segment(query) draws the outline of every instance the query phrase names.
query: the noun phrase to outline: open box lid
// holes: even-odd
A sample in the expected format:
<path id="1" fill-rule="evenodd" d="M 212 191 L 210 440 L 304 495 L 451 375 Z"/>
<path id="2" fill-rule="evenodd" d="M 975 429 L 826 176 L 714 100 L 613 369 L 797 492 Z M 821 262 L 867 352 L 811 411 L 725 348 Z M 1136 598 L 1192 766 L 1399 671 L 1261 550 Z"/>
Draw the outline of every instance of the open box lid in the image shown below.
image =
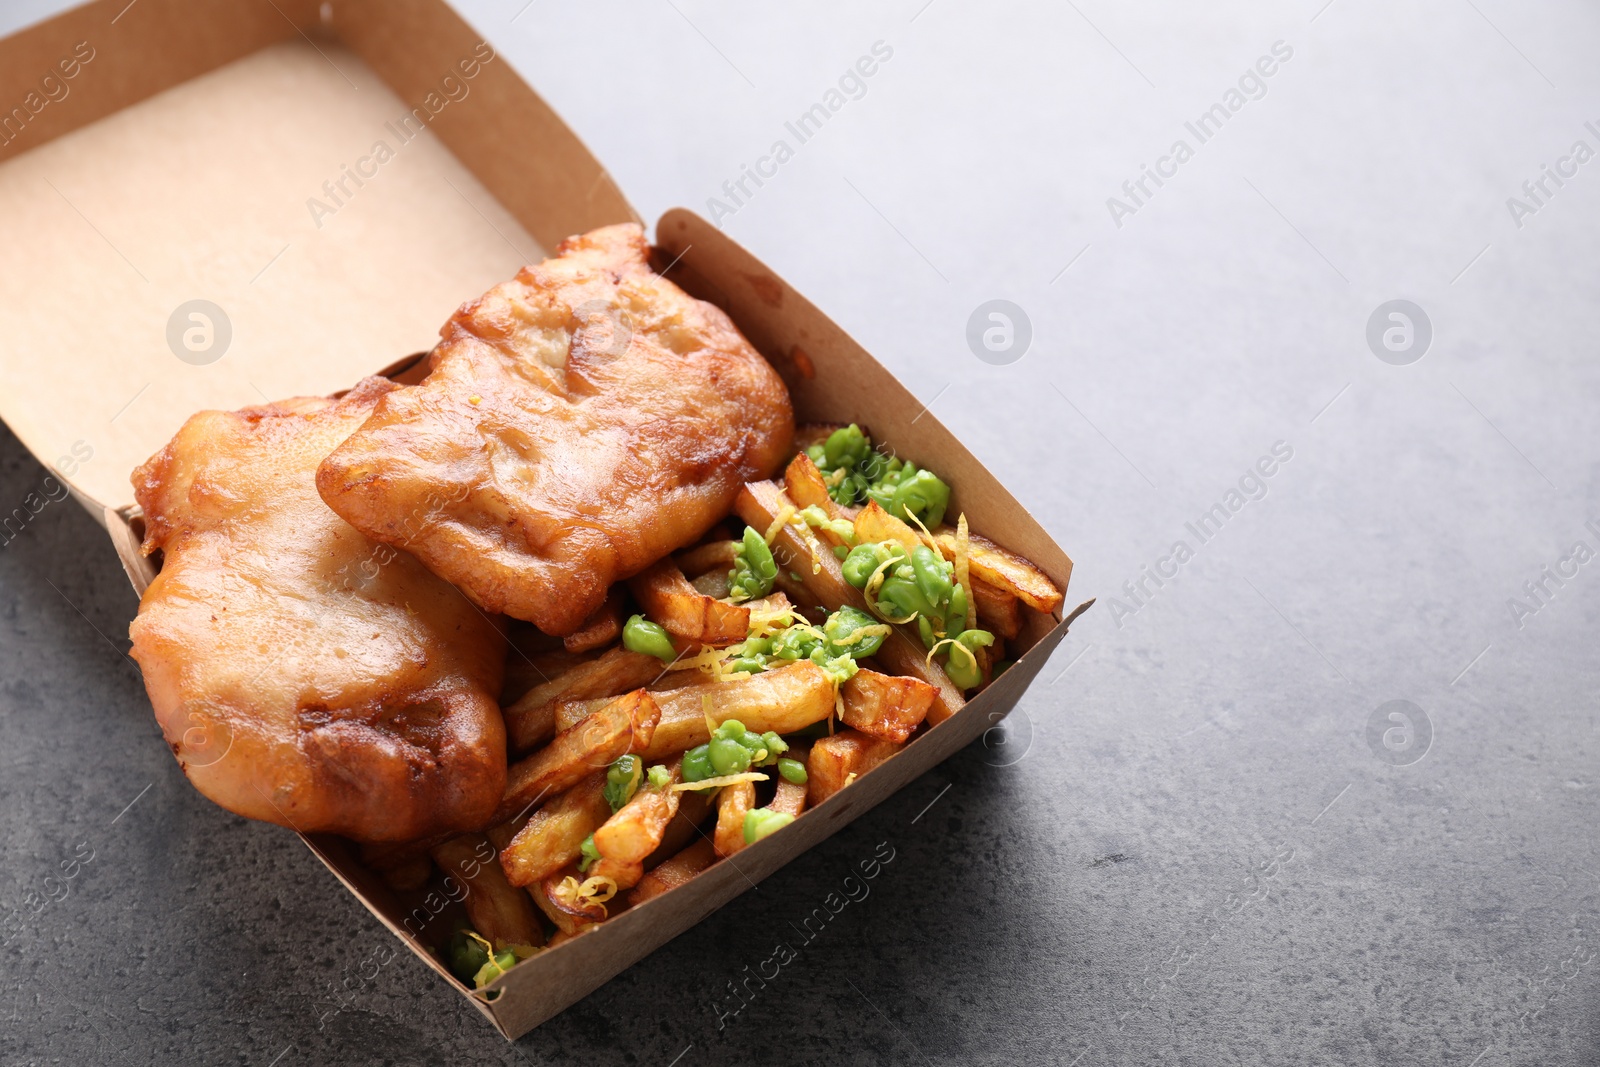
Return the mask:
<path id="1" fill-rule="evenodd" d="M 134 503 L 128 474 L 167 442 L 187 415 L 206 408 L 233 409 L 296 395 L 326 395 L 432 345 L 456 305 L 541 259 L 563 236 L 638 218 L 598 161 L 512 68 L 442 0 L 214 0 L 98 0 L 0 40 L 0 216 L 7 220 L 0 261 L 5 297 L 0 303 L 0 416 L 98 518 Z"/>

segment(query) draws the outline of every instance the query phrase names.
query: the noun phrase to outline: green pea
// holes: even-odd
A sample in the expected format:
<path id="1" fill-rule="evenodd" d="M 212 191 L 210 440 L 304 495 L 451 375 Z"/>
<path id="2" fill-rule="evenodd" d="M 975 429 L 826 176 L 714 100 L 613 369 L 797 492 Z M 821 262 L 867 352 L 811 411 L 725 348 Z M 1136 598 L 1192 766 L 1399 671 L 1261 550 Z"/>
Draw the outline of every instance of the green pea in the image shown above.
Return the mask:
<path id="1" fill-rule="evenodd" d="M 813 463 L 820 468 L 826 467 L 826 455 L 824 446 L 820 443 L 809 446 L 806 451 L 808 456 L 812 459 Z"/>
<path id="2" fill-rule="evenodd" d="M 867 458 L 871 451 L 870 441 L 857 424 L 851 424 L 832 433 L 823 444 L 824 457 L 828 468 L 854 468 Z"/>
<path id="3" fill-rule="evenodd" d="M 643 773 L 643 761 L 639 756 L 630 754 L 619 758 L 608 768 L 603 794 L 614 813 L 625 805 L 638 789 Z"/>
<path id="4" fill-rule="evenodd" d="M 777 765 L 778 773 L 787 781 L 793 784 L 806 784 L 808 780 L 808 774 L 805 766 L 798 760 L 785 757 L 778 760 Z"/>
<path id="5" fill-rule="evenodd" d="M 481 943 L 470 936 L 468 930 L 462 929 L 453 933 L 446 950 L 446 961 L 454 975 L 464 981 L 471 981 L 478 972 L 488 962 L 488 954 Z"/>
<path id="6" fill-rule="evenodd" d="M 743 830 L 743 834 L 746 844 L 753 844 L 794 821 L 794 816 L 787 813 L 775 812 L 765 808 L 755 808 L 746 813 Z"/>
<path id="7" fill-rule="evenodd" d="M 847 558 L 851 550 L 845 546 L 841 545 L 835 545 L 832 550 L 837 559 L 842 560 Z"/>
<path id="8" fill-rule="evenodd" d="M 747 733 L 746 728 L 742 722 L 736 719 L 728 719 L 721 723 L 716 734 L 721 737 L 737 740 L 743 737 Z"/>
<path id="9" fill-rule="evenodd" d="M 771 653 L 773 644 L 771 637 L 750 637 L 743 643 L 743 652 L 745 656 L 767 655 Z"/>
<path id="10" fill-rule="evenodd" d="M 881 647 L 885 637 L 881 634 L 876 634 L 848 644 L 843 643 L 863 627 L 880 625 L 877 619 L 852 606 L 844 606 L 832 614 L 824 624 L 823 631 L 830 641 L 831 651 L 858 659 L 874 655 Z"/>
<path id="11" fill-rule="evenodd" d="M 886 478 L 893 478 L 904 465 L 902 460 L 889 457 L 874 449 L 858 466 L 859 473 L 870 483 L 880 482 Z"/>
<path id="12" fill-rule="evenodd" d="M 966 620 L 968 604 L 967 596 L 964 588 L 957 584 L 952 591 L 949 601 L 949 608 L 946 619 L 948 636 L 958 636 L 966 627 Z"/>
<path id="13" fill-rule="evenodd" d="M 868 479 L 858 472 L 850 472 L 828 489 L 830 497 L 837 503 L 843 506 L 853 506 L 862 500 L 869 484 Z"/>
<path id="14" fill-rule="evenodd" d="M 770 548 L 761 535 L 752 527 L 747 527 L 741 541 L 736 549 L 733 566 L 730 572 L 730 594 L 735 600 L 753 599 L 765 596 L 770 592 L 777 575 L 777 566 Z"/>
<path id="15" fill-rule="evenodd" d="M 651 788 L 657 791 L 665 789 L 670 783 L 670 771 L 663 765 L 658 764 L 650 766 L 647 776 Z"/>
<path id="16" fill-rule="evenodd" d="M 710 759 L 709 744 L 703 744 L 685 751 L 681 765 L 681 775 L 684 782 L 697 782 L 716 776 Z"/>
<path id="17" fill-rule="evenodd" d="M 818 665 L 835 685 L 842 685 L 858 672 L 859 667 L 854 658 L 848 655 L 829 656 L 826 650 L 819 647 L 809 658 Z"/>
<path id="18" fill-rule="evenodd" d="M 918 545 L 913 551 L 911 556 L 915 583 L 930 603 L 936 605 L 945 603 L 952 594 L 952 567 L 925 545 Z"/>
<path id="19" fill-rule="evenodd" d="M 594 841 L 592 832 L 580 845 L 580 851 L 581 859 L 579 865 L 580 872 L 586 872 L 592 864 L 600 859 L 601 855 Z"/>
<path id="20" fill-rule="evenodd" d="M 960 653 L 948 654 L 943 666 L 944 671 L 952 683 L 962 690 L 972 689 L 982 683 L 982 672 L 977 664 Z"/>
<path id="21" fill-rule="evenodd" d="M 718 737 L 709 742 L 709 762 L 716 776 L 737 774 L 748 770 L 751 762 L 751 752 L 737 740 L 725 737 Z"/>
<path id="22" fill-rule="evenodd" d="M 917 620 L 917 627 L 925 648 L 932 649 L 937 642 L 938 638 L 929 619 L 925 616 L 919 616 Z"/>
<path id="23" fill-rule="evenodd" d="M 945 662 L 944 669 L 951 682 L 963 690 L 973 688 L 982 683 L 983 675 L 977 663 L 976 650 L 993 644 L 994 638 L 992 633 L 981 629 L 963 631 L 956 640 L 973 653 L 970 657 L 958 651 L 950 653 Z"/>
<path id="24" fill-rule="evenodd" d="M 982 629 L 975 628 L 963 632 L 959 637 L 960 641 L 970 649 L 975 650 L 980 648 L 993 646 L 995 638 L 992 633 Z"/>
<path id="25" fill-rule="evenodd" d="M 903 475 L 894 493 L 892 504 L 887 509 L 895 516 L 908 519 L 912 513 L 930 527 L 941 523 L 949 503 L 950 489 L 947 484 L 927 470 L 921 470 L 908 477 Z"/>
<path id="26" fill-rule="evenodd" d="M 755 656 L 744 656 L 729 661 L 727 667 L 728 673 L 736 673 L 755 674 L 764 672 L 766 668 L 765 657 Z"/>
<path id="27" fill-rule="evenodd" d="M 653 656 L 669 663 L 676 659 L 677 653 L 666 630 L 658 624 L 649 621 L 638 613 L 629 618 L 623 629 L 623 644 L 628 650 Z"/>
<path id="28" fill-rule="evenodd" d="M 515 965 L 517 961 L 513 953 L 509 951 L 504 951 L 495 955 L 493 961 L 486 961 L 480 970 L 474 975 L 473 982 L 475 988 L 481 988 L 488 984 Z"/>
<path id="29" fill-rule="evenodd" d="M 793 661 L 808 658 L 822 643 L 809 627 L 792 626 L 780 632 L 774 639 L 773 656 L 788 661 Z"/>
<path id="30" fill-rule="evenodd" d="M 891 605 L 894 617 L 901 618 L 914 614 L 933 616 L 939 614 L 914 582 L 897 577 L 884 580 L 879 590 L 879 599 Z"/>
<path id="31" fill-rule="evenodd" d="M 884 557 L 879 555 L 879 546 L 875 544 L 860 544 L 849 551 L 844 560 L 841 570 L 846 581 L 855 588 L 860 589 L 865 587 L 872 574 L 883 561 Z"/>

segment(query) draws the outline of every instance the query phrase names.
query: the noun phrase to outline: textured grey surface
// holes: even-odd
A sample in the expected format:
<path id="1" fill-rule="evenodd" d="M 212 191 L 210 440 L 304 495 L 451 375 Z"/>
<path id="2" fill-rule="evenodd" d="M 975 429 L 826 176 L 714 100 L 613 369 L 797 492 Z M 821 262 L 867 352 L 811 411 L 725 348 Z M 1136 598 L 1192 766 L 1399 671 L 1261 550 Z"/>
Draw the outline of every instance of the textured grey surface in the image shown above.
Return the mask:
<path id="1" fill-rule="evenodd" d="M 1598 149 L 1600 12 L 1575 0 L 1276 4 L 827 4 L 765 17 L 696 0 L 622 5 L 466 3 L 471 19 L 580 130 L 646 217 L 713 197 L 880 39 L 893 59 L 724 224 L 874 350 L 1035 511 L 1077 561 L 1072 594 L 1101 596 L 1008 723 L 1005 746 L 975 746 L 511 1048 L 409 955 L 375 968 L 391 941 L 288 833 L 227 816 L 188 789 L 158 739 L 123 634 L 136 604 L 99 529 L 70 503 L 51 504 L 0 553 L 0 814 L 8 859 L 0 884 L 0 1061 L 7 1063 L 583 1063 L 1590 1064 L 1598 1061 L 1595 819 L 1600 563 L 1588 561 L 1520 619 L 1509 604 L 1581 542 L 1600 552 L 1600 378 L 1595 349 L 1600 162 L 1589 162 L 1517 225 L 1505 201 L 1581 140 Z M 896 857 L 748 1006 L 719 1025 L 719 997 L 885 840 Z M 1011 366 L 982 364 L 964 342 L 968 313 L 996 296 L 1032 317 L 1032 348 Z M 1366 347 L 1368 315 L 1396 297 L 1424 307 L 1435 335 L 1421 362 L 1393 367 Z M 1279 40 L 1293 55 L 1205 145 L 1184 129 Z M 1185 529 L 1281 440 L 1294 454 L 1206 544 Z M 1389 700 L 1413 701 L 1431 722 L 1432 744 L 1409 766 L 1367 732 L 1370 717 Z M 1118 228 L 1105 202 L 1181 137 L 1196 153 Z M 0 442 L 0 503 L 9 510 L 44 474 L 7 435 Z M 1122 592 L 1184 539 L 1195 554 L 1137 603 Z M 14 6 L 7 27 L 59 5 Z"/>

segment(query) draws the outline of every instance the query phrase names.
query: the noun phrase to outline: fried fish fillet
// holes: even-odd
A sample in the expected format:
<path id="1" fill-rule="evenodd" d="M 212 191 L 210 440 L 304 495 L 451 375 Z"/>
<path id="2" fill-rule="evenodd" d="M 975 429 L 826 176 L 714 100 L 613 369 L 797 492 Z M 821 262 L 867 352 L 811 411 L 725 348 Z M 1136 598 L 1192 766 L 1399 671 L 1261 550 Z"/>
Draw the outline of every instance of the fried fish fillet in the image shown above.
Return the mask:
<path id="1" fill-rule="evenodd" d="M 170 443 L 135 472 L 132 480 L 147 523 L 143 552 L 164 551 L 163 569 L 145 593 L 129 633 L 159 724 L 188 778 L 203 794 L 232 812 L 309 832 L 326 831 L 368 841 L 407 840 L 438 832 L 479 828 L 493 813 L 505 790 L 505 730 L 496 699 L 503 671 L 504 639 L 496 624 L 411 556 L 366 538 L 327 508 L 314 489 L 315 466 L 367 418 L 376 402 L 402 388 L 370 377 L 339 401 L 306 397 L 235 412 L 205 411 L 190 418 Z"/>
<path id="2" fill-rule="evenodd" d="M 690 296 L 649 268 L 643 231 L 628 223 L 562 241 L 557 255 L 463 306 L 443 328 L 423 383 L 382 398 L 370 419 L 323 462 L 316 478 L 323 499 L 344 519 L 373 539 L 405 548 L 489 610 L 530 621 L 550 635 L 570 635 L 601 606 L 609 586 L 697 539 L 727 513 L 744 482 L 769 476 L 787 456 L 793 433 L 793 411 L 784 383 L 720 310 Z"/>

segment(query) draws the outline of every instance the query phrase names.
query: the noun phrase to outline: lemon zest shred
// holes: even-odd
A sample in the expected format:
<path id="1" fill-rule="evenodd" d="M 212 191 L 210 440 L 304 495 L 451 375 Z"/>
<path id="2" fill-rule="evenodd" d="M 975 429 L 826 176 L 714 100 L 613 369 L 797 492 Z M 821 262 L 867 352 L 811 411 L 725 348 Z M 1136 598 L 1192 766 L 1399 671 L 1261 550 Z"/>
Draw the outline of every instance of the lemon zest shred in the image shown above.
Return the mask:
<path id="1" fill-rule="evenodd" d="M 965 625 L 966 630 L 976 628 L 976 603 L 970 579 L 970 533 L 964 512 L 959 515 L 956 536 L 956 544 L 954 566 L 956 580 L 965 593 L 967 605 Z"/>
<path id="2" fill-rule="evenodd" d="M 713 715 L 713 700 L 710 693 L 704 693 L 702 697 L 702 709 L 709 736 L 715 736 L 720 725 Z"/>
<path id="3" fill-rule="evenodd" d="M 831 643 L 844 647 L 850 646 L 874 636 L 887 636 L 892 633 L 892 628 L 885 624 L 878 624 L 861 627 L 845 639 L 835 640 Z"/>
<path id="4" fill-rule="evenodd" d="M 604 875 L 595 875 L 585 880 L 578 888 L 578 897 L 583 900 L 602 905 L 614 897 L 619 890 L 618 883 L 611 877 Z"/>
<path id="5" fill-rule="evenodd" d="M 936 540 L 928 528 L 916 514 L 909 509 L 904 509 L 908 518 L 917 526 L 919 540 L 934 553 L 936 558 L 942 558 L 942 553 Z"/>
<path id="6" fill-rule="evenodd" d="M 821 563 L 820 554 L 821 544 L 812 528 L 791 508 L 787 510 L 794 521 L 790 523 L 800 537 L 811 557 L 813 574 L 819 573 L 821 569 Z"/>
<path id="7" fill-rule="evenodd" d="M 770 547 L 779 531 L 785 526 L 796 513 L 796 508 L 791 504 L 785 504 L 780 510 L 768 528 L 764 536 L 765 543 Z"/>

